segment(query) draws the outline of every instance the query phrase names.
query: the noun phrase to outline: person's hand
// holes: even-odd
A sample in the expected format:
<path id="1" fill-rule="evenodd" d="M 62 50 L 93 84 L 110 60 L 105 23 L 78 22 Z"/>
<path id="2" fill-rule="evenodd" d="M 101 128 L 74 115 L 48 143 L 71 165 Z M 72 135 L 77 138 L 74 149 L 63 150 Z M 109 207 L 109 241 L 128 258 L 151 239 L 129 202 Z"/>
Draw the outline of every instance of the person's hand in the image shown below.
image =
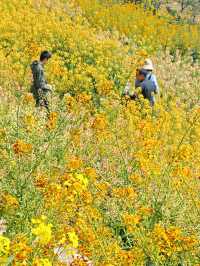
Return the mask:
<path id="1" fill-rule="evenodd" d="M 46 86 L 47 91 L 51 92 L 52 93 L 53 92 L 53 88 L 52 85 L 48 84 Z"/>

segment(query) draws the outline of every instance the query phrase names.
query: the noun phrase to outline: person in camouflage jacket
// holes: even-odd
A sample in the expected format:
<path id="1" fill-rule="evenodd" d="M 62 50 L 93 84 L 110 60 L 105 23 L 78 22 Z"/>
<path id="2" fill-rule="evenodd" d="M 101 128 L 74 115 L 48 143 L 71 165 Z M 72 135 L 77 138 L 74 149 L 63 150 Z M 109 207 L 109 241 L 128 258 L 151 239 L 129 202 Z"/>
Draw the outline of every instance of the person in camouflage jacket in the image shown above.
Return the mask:
<path id="1" fill-rule="evenodd" d="M 32 62 L 31 67 L 33 78 L 33 83 L 31 87 L 31 91 L 34 97 L 36 102 L 36 106 L 44 106 L 49 114 L 49 104 L 48 97 L 47 97 L 49 92 L 52 92 L 52 86 L 48 84 L 47 83 L 45 77 L 44 70 L 44 66 L 52 56 L 50 52 L 46 51 L 43 51 L 40 56 L 40 61 L 36 60 Z"/>

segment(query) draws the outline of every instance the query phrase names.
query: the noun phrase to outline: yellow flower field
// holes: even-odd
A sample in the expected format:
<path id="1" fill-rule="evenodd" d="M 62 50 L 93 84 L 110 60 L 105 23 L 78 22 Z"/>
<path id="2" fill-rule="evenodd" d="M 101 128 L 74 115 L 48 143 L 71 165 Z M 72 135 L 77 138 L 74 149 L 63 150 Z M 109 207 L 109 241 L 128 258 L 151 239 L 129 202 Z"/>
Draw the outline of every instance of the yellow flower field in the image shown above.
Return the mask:
<path id="1" fill-rule="evenodd" d="M 55 266 L 68 265 L 127 266 L 131 265 L 140 266 L 181 266 L 200 265 L 199 219 L 200 215 L 200 115 L 199 98 L 200 66 L 192 61 L 190 54 L 192 49 L 198 48 L 199 40 L 199 26 L 191 26 L 190 36 L 188 30 L 188 25 L 169 24 L 170 18 L 166 13 L 155 16 L 139 7 L 129 4 L 122 5 L 88 0 L 65 1 L 43 0 L 1 0 L 0 9 L 1 20 L 0 27 L 0 215 L 0 266 Z M 133 81 L 136 68 L 141 65 L 147 56 L 151 56 L 156 66 L 156 72 L 162 90 L 153 109 L 141 96 L 137 102 L 120 97 L 128 79 Z M 30 92 L 31 80 L 30 63 L 46 48 L 54 54 L 46 69 L 48 80 L 55 88 L 50 100 L 51 112 L 48 119 L 43 108 L 35 108 L 35 102 Z"/>

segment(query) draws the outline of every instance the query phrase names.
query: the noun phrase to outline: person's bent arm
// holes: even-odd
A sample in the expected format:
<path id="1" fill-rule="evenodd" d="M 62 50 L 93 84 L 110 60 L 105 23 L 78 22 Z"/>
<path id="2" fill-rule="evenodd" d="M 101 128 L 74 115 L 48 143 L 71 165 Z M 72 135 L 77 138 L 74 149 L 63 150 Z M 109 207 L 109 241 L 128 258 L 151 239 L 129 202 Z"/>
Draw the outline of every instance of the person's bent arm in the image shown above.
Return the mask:
<path id="1" fill-rule="evenodd" d="M 157 80 L 156 76 L 154 74 L 152 77 L 152 81 L 154 84 L 155 89 L 154 87 L 154 93 L 157 94 L 161 93 L 160 92 L 159 86 Z"/>
<path id="2" fill-rule="evenodd" d="M 46 85 L 46 81 L 45 81 L 43 73 L 41 69 L 38 69 L 37 73 L 36 71 L 36 78 L 35 83 L 36 81 L 36 87 L 39 89 L 45 89 L 47 84 Z"/>
<path id="3" fill-rule="evenodd" d="M 140 81 L 136 79 L 135 82 L 135 88 L 141 87 L 141 82 Z"/>

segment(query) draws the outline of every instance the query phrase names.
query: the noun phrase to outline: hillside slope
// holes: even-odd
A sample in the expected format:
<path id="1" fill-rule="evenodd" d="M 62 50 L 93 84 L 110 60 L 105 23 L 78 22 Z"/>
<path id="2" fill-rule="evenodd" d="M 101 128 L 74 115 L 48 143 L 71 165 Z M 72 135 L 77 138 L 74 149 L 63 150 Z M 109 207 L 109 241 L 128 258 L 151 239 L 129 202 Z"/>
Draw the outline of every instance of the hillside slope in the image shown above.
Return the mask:
<path id="1" fill-rule="evenodd" d="M 185 27 L 171 25 L 167 19 L 153 16 L 133 6 L 110 5 L 106 7 L 90 0 L 65 1 L 29 0 L 1 0 L 0 15 L 4 18 L 0 26 L 0 181 L 0 265 L 52 266 L 71 265 L 123 266 L 162 265 L 199 265 L 199 213 L 200 201 L 199 197 L 200 181 L 199 177 L 200 165 L 200 120 L 199 97 L 200 67 L 192 61 L 190 54 L 191 42 L 195 47 L 199 38 L 197 28 L 192 28 L 191 33 L 194 37 L 192 43 Z M 154 108 L 140 95 L 138 101 L 127 101 L 120 96 L 128 79 L 134 83 L 135 69 L 141 65 L 147 56 L 152 56 L 162 92 Z M 30 64 L 44 48 L 54 52 L 46 70 L 49 82 L 55 86 L 55 90 L 50 98 L 51 113 L 48 119 L 43 108 L 35 108 L 35 103 L 30 91 L 31 79 Z M 177 43 L 183 44 L 183 50 L 177 50 Z M 178 35 L 180 41 L 174 42 Z"/>

